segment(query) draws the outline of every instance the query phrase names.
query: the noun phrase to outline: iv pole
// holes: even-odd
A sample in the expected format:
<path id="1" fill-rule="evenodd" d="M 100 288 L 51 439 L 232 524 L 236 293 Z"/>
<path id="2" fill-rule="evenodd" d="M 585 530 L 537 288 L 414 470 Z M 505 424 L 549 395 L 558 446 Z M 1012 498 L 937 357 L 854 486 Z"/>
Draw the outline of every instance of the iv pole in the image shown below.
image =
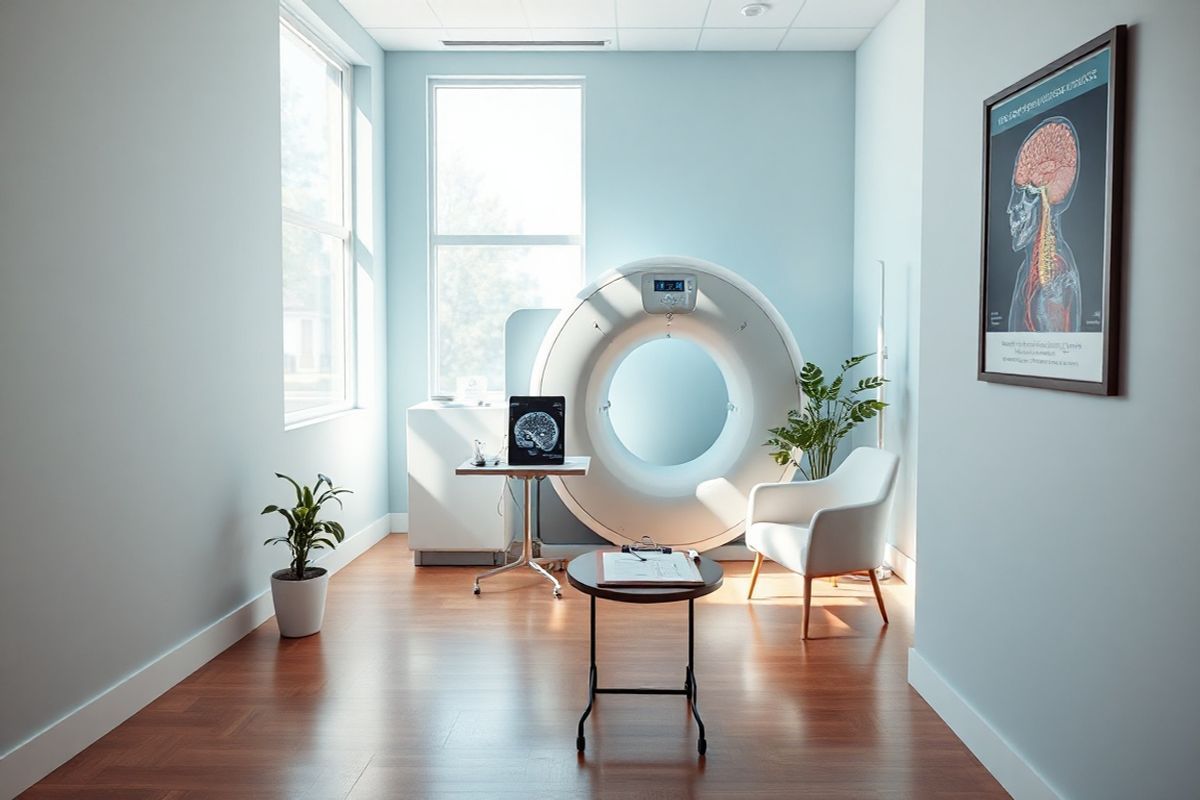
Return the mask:
<path id="1" fill-rule="evenodd" d="M 885 313 L 886 285 L 885 262 L 877 259 L 880 269 L 879 315 L 877 324 L 876 341 L 876 364 L 875 375 L 886 378 L 886 362 L 888 358 L 885 331 Z M 886 409 L 881 409 L 876 417 L 877 439 L 876 447 L 884 449 L 885 433 L 885 415 Z M 880 580 L 886 580 L 892 577 L 893 571 L 890 565 L 884 564 L 875 571 Z M 877 399 L 882 403 L 885 399 L 885 384 L 881 384 L 878 390 Z M 858 580 L 867 580 L 856 574 L 848 577 Z"/>
<path id="2" fill-rule="evenodd" d="M 876 376 L 887 378 L 886 373 L 887 348 L 885 334 L 885 300 L 886 296 L 885 263 L 882 259 L 877 261 L 880 267 L 880 301 L 876 340 Z M 877 447 L 881 449 L 884 447 L 885 428 L 885 409 L 881 409 L 877 416 Z M 885 384 L 881 384 L 878 390 L 878 401 L 883 402 L 885 398 Z"/>
<path id="3" fill-rule="evenodd" d="M 880 271 L 880 288 L 879 315 L 876 342 L 876 374 L 880 377 L 886 378 L 886 364 L 888 356 L 885 332 L 885 325 L 886 273 L 884 260 L 878 260 Z M 885 439 L 885 418 L 886 408 L 880 410 L 877 416 L 877 447 L 883 450 Z M 885 563 L 876 571 L 879 579 L 886 580 L 892 577 L 892 568 Z M 886 383 L 881 383 L 878 392 L 878 401 L 883 402 L 885 398 L 885 391 Z"/>

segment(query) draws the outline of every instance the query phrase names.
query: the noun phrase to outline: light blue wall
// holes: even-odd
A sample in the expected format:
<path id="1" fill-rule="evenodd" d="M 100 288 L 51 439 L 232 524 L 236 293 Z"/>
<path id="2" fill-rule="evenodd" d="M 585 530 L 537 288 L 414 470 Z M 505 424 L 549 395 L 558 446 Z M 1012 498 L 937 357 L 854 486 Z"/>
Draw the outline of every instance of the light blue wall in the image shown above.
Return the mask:
<path id="1" fill-rule="evenodd" d="M 880 311 L 880 259 L 886 263 L 886 374 L 885 447 L 901 456 L 888 540 L 906 559 L 889 552 L 889 559 L 908 583 L 915 581 L 916 537 L 918 358 L 921 266 L 921 214 L 924 46 L 924 0 L 900 0 L 856 52 L 856 114 L 854 252 L 854 352 L 875 352 Z M 877 439 L 877 425 L 867 423 L 854 432 L 855 444 L 875 446 Z"/>
<path id="2" fill-rule="evenodd" d="M 1195 487 L 1200 435 L 1193 408 L 1200 389 L 1200 361 L 1191 331 L 1200 292 L 1196 234 L 1200 157 L 1194 142 L 1200 118 L 1194 77 L 1200 73 L 1200 4 L 1190 0 L 1009 0 L 927 0 L 922 240 L 919 499 L 920 579 L 917 589 L 915 650 L 992 730 L 1061 797 L 1082 800 L 1196 797 L 1200 742 L 1200 691 L 1197 687 L 1200 540 Z M 1119 23 L 1131 24 L 1128 123 L 1125 234 L 1121 396 L 1111 398 L 977 382 L 982 100 Z M 999 758 L 987 766 L 1007 770 L 1016 759 Z M 1013 788 L 1017 798 L 1051 795 Z"/>
<path id="3" fill-rule="evenodd" d="M 0 3 L 0 417 L 0 560 L 0 757 L 269 588 L 269 574 L 288 563 L 287 551 L 261 545 L 279 526 L 257 512 L 287 495 L 274 470 L 310 476 L 321 469 L 355 490 L 340 520 L 354 533 L 387 514 L 386 412 L 382 378 L 366 388 L 363 410 L 293 431 L 283 431 L 282 309 L 278 4 L 275 0 L 207 0 L 203 2 L 20 0 Z M 383 53 L 335 0 L 314 0 L 329 30 L 339 33 L 351 57 L 361 62 L 356 130 L 363 159 L 355 199 L 367 371 L 381 377 L 385 364 L 382 156 Z M 0 796 L 9 796 L 13 774 L 0 767 Z"/>
<path id="4" fill-rule="evenodd" d="M 589 278 L 620 264 L 652 255 L 679 254 L 706 258 L 739 272 L 762 289 L 792 326 L 805 357 L 829 364 L 845 358 L 851 346 L 854 108 L 854 61 L 851 53 L 681 54 L 428 54 L 388 53 L 387 60 L 388 201 L 391 503 L 394 512 L 407 509 L 404 408 L 427 397 L 426 79 L 428 75 L 582 75 L 586 77 L 587 270 Z"/>

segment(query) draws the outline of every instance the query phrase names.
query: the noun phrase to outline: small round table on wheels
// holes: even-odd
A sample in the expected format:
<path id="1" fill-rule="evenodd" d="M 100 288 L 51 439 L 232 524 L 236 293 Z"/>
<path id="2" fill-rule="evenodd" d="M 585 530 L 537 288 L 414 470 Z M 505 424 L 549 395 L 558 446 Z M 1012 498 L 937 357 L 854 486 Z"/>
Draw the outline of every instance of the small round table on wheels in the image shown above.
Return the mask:
<path id="1" fill-rule="evenodd" d="M 579 721 L 576 747 L 581 753 L 585 748 L 584 723 L 590 715 L 597 694 L 672 695 L 683 695 L 699 728 L 698 751 L 702 756 L 707 750 L 704 724 L 697 709 L 697 686 L 694 667 L 694 600 L 711 593 L 722 587 L 723 569 L 719 564 L 703 556 L 699 558 L 698 567 L 705 584 L 685 587 L 624 587 L 602 586 L 598 584 L 598 552 L 590 552 L 575 558 L 569 563 L 567 571 L 568 581 L 573 587 L 590 596 L 590 659 L 588 704 Z M 688 650 L 684 686 L 680 688 L 612 688 L 599 686 L 596 661 L 596 598 L 628 603 L 645 604 L 688 601 Z M 631 635 L 639 635 L 636 630 Z"/>

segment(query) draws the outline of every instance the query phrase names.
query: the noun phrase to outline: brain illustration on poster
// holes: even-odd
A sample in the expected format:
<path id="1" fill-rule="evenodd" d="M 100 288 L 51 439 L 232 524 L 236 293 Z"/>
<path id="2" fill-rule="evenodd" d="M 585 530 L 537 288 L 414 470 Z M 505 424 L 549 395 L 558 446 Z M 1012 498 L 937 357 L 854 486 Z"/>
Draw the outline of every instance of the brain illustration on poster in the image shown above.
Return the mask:
<path id="1" fill-rule="evenodd" d="M 1079 269 L 1072 252 L 1062 233 L 1062 217 L 1072 198 L 1079 161 L 1078 137 L 1070 118 L 1056 116 L 1042 122 L 1029 133 L 1019 150 L 1014 166 L 1011 196 L 1007 207 L 1013 250 L 1024 254 L 1014 285 L 1007 330 L 1016 331 L 1079 331 L 1080 324 L 1081 291 Z M 1092 323 L 1100 324 L 1098 308 L 1092 312 Z"/>
<path id="2" fill-rule="evenodd" d="M 1036 379 L 1101 384 L 1105 379 L 1109 297 L 1112 263 L 1112 207 L 1114 58 L 1119 31 L 1115 31 L 987 102 L 982 321 L 980 377 L 1015 376 L 1034 378 L 1027 383 L 1040 386 Z"/>

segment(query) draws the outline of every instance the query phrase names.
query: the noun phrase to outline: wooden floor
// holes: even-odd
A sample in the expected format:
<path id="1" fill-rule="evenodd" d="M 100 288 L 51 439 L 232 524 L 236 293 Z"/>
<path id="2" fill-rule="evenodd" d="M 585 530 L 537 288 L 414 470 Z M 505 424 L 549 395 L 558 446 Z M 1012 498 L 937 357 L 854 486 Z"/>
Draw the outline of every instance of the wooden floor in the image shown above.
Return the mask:
<path id="1" fill-rule="evenodd" d="M 587 754 L 575 753 L 575 727 L 586 700 L 589 601 L 564 583 L 564 598 L 554 601 L 548 586 L 529 571 L 488 581 L 481 596 L 470 593 L 472 568 L 414 568 L 404 536 L 391 536 L 333 578 L 324 632 L 302 640 L 281 640 L 271 620 L 22 795 L 29 798 L 496 798 L 592 798 L 614 800 L 689 798 L 971 798 L 1008 796 L 906 682 L 906 659 L 912 631 L 911 590 L 895 579 L 884 586 L 892 623 L 884 630 L 868 583 L 816 581 L 810 642 L 800 641 L 802 580 L 771 565 L 764 566 L 753 603 L 745 600 L 750 563 L 729 562 L 724 588 L 697 602 L 697 684 L 709 745 L 706 758 L 697 757 L 695 728 L 680 697 L 601 696 L 587 727 Z M 636 606 L 599 601 L 599 671 L 602 685 L 682 685 L 686 650 L 686 605 Z"/>

